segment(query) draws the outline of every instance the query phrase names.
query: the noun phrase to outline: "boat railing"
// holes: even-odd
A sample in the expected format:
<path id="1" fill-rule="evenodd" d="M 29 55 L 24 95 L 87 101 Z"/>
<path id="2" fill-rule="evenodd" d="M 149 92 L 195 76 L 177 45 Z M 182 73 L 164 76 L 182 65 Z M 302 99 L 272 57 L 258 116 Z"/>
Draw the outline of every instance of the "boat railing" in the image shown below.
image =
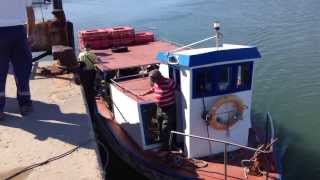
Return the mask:
<path id="1" fill-rule="evenodd" d="M 170 133 L 169 146 L 170 148 L 172 145 L 173 136 L 174 134 L 183 136 L 188 137 L 204 140 L 208 141 L 213 142 L 224 144 L 224 174 L 225 178 L 223 179 L 227 180 L 227 174 L 228 154 L 228 146 L 235 146 L 240 148 L 241 149 L 245 149 L 257 153 L 269 154 L 273 152 L 273 147 L 272 145 L 278 141 L 276 140 L 278 139 L 274 138 L 274 128 L 272 118 L 270 113 L 268 112 L 266 116 L 266 120 L 268 125 L 270 125 L 271 131 L 271 138 L 268 147 L 271 147 L 267 150 L 263 150 L 262 148 L 256 148 L 250 147 L 232 142 L 218 139 L 205 137 L 189 134 L 184 133 L 176 131 L 171 131 Z M 267 167 L 266 178 L 267 180 L 269 176 L 269 163 L 267 163 Z M 268 129 L 265 130 L 268 131 Z"/>
<path id="2" fill-rule="evenodd" d="M 111 81 L 116 82 L 127 80 L 132 79 L 144 77 L 148 77 L 149 74 L 147 73 L 138 73 L 140 74 L 135 74 L 131 75 L 123 76 L 112 79 L 111 80 Z"/>
<path id="3" fill-rule="evenodd" d="M 114 80 L 111 79 L 111 81 L 110 79 L 111 83 L 115 85 L 123 91 L 129 93 L 130 94 L 139 100 L 144 100 L 142 97 L 135 93 L 123 87 L 118 83 Z"/>
<path id="4" fill-rule="evenodd" d="M 275 140 L 275 132 L 273 120 L 271 115 L 270 112 L 267 112 L 266 117 L 265 132 L 266 133 L 265 136 L 265 143 L 266 145 L 269 141 L 271 142 L 274 138 Z M 269 136 L 269 127 L 270 129 L 270 139 Z"/>
<path id="5" fill-rule="evenodd" d="M 273 120 L 270 112 L 267 112 L 266 116 L 265 133 L 266 133 L 265 136 L 265 144 L 271 143 L 270 144 L 270 151 L 273 151 L 274 147 L 273 149 L 274 146 L 272 142 L 276 141 L 277 139 L 275 137 L 275 132 Z M 269 175 L 270 164 L 268 162 L 267 165 L 266 179 L 268 179 Z M 271 135 L 269 139 L 269 129 L 270 127 L 270 131 Z"/>

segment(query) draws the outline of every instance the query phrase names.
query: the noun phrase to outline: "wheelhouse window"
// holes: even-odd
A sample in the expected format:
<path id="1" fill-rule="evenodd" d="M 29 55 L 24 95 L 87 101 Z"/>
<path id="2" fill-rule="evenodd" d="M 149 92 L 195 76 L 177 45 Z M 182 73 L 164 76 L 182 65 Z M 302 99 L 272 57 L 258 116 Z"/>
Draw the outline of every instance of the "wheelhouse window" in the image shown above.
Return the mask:
<path id="1" fill-rule="evenodd" d="M 253 62 L 246 62 L 242 63 L 223 65 L 195 69 L 193 71 L 193 98 L 196 98 L 212 96 L 225 94 L 232 93 L 240 91 L 248 90 L 251 88 L 252 78 L 252 74 Z"/>
<path id="2" fill-rule="evenodd" d="M 224 91 L 230 89 L 232 84 L 232 77 L 231 79 L 232 73 L 231 75 L 232 71 L 232 66 L 223 66 L 219 68 L 218 69 L 218 90 L 220 91 Z"/>
<path id="3" fill-rule="evenodd" d="M 252 71 L 252 63 L 244 63 L 242 64 L 238 64 L 237 67 L 237 77 L 236 88 L 239 89 L 247 89 L 251 87 Z"/>
<path id="4" fill-rule="evenodd" d="M 237 88 L 242 87 L 248 86 L 250 83 L 250 73 L 251 67 L 250 69 L 250 64 L 242 64 L 237 66 Z"/>
<path id="5" fill-rule="evenodd" d="M 195 71 L 194 78 L 194 96 L 201 97 L 209 96 L 213 94 L 214 89 L 213 88 L 213 82 L 214 84 L 212 69 L 210 68 L 203 68 L 205 69 L 200 69 Z"/>

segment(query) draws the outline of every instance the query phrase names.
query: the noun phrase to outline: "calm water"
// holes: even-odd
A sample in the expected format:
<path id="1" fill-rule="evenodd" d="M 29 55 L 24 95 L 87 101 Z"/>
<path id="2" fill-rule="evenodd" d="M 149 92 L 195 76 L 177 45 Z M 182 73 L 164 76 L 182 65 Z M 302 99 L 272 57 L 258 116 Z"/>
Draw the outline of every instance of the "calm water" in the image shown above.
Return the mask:
<path id="1" fill-rule="evenodd" d="M 277 129 L 280 136 L 282 149 L 284 153 L 284 167 L 286 179 L 320 179 L 320 83 L 320 0 L 271 0 L 267 1 L 247 0 L 166 0 L 157 1 L 149 0 L 64 0 L 65 10 L 70 20 L 74 22 L 76 29 L 100 27 L 119 25 L 130 25 L 141 28 L 154 28 L 160 37 L 185 44 L 210 36 L 212 32 L 209 26 L 214 20 L 222 21 L 222 30 L 226 42 L 255 45 L 259 48 L 262 53 L 263 59 L 257 64 L 254 84 L 255 88 L 253 101 L 255 110 L 260 114 L 270 110 L 277 125 Z"/>

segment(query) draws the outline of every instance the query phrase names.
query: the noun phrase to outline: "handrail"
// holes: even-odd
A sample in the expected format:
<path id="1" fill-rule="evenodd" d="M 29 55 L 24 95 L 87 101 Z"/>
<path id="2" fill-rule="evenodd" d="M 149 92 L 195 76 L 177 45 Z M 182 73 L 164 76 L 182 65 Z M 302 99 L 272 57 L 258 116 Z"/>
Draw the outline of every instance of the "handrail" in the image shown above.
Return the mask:
<path id="1" fill-rule="evenodd" d="M 195 135 L 183 133 L 176 131 L 171 131 L 170 136 L 169 146 L 171 146 L 172 142 L 172 134 L 174 134 L 186 136 L 199 139 L 206 140 L 210 141 L 224 144 L 229 145 L 235 146 L 238 147 L 252 151 L 257 152 L 263 153 L 265 154 L 274 152 L 272 150 L 266 151 L 256 148 L 254 148 L 250 147 L 235 143 L 222 140 L 210 138 L 203 137 Z M 278 139 L 273 139 L 271 142 L 271 144 L 274 144 L 277 140 Z"/>
<path id="2" fill-rule="evenodd" d="M 133 78 L 146 77 L 148 76 L 148 73 L 140 73 L 142 74 L 137 74 L 124 76 L 112 79 L 112 80 L 116 82 L 119 81 L 130 78 Z"/>
<path id="3" fill-rule="evenodd" d="M 126 89 L 119 84 L 115 81 L 111 79 L 110 82 L 111 80 L 112 84 L 116 85 L 118 87 L 122 90 L 126 92 L 127 92 L 135 97 L 140 100 L 145 100 L 137 94 L 127 89 Z"/>
<path id="4" fill-rule="evenodd" d="M 267 122 L 268 120 L 270 124 L 271 134 L 271 139 L 275 139 L 275 133 L 273 120 L 271 115 L 270 112 L 267 112 Z"/>
<path id="5" fill-rule="evenodd" d="M 275 133 L 273 120 L 271 116 L 270 112 L 267 112 L 266 117 L 266 130 L 265 128 L 266 134 L 266 138 L 265 136 L 266 142 L 265 142 L 267 145 L 268 141 L 268 124 L 270 125 L 271 135 L 270 142 L 272 142 L 275 138 Z M 269 176 L 269 173 L 270 165 L 271 164 L 267 163 L 267 167 L 266 180 L 268 180 Z M 273 146 L 274 145 L 270 144 L 270 150 L 273 151 Z"/>
<path id="6" fill-rule="evenodd" d="M 272 153 L 273 151 L 272 145 L 276 142 L 277 142 L 277 139 L 274 139 L 274 132 L 272 119 L 270 113 L 268 113 L 267 116 L 268 120 L 272 123 L 270 123 L 272 128 L 272 138 L 269 145 L 270 147 L 268 151 L 261 150 L 261 148 L 254 148 L 231 142 L 226 141 L 217 139 L 203 137 L 190 134 L 183 133 L 176 131 L 172 131 L 170 132 L 169 147 L 173 146 L 172 145 L 173 134 L 181 135 L 190 137 L 204 140 L 211 141 L 224 144 L 224 179 L 227 180 L 227 170 L 228 152 L 228 147 L 229 145 L 238 147 L 252 151 L 257 152 L 259 152 L 265 154 Z M 268 180 L 269 174 L 269 165 L 268 163 L 268 168 L 266 176 L 266 179 Z"/>
<path id="7" fill-rule="evenodd" d="M 183 46 L 178 48 L 171 51 L 170 50 L 171 53 L 176 52 L 182 50 L 186 48 L 188 48 L 192 46 L 196 45 L 209 40 L 212 39 L 216 38 L 216 36 L 213 36 L 206 38 L 196 42 Z"/>

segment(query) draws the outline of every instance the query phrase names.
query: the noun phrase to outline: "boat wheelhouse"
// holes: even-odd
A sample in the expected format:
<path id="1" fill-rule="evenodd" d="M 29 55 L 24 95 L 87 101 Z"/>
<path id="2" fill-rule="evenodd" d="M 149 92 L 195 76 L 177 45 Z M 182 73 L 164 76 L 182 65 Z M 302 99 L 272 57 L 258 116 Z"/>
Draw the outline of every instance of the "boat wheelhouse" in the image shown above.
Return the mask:
<path id="1" fill-rule="evenodd" d="M 163 52 L 158 54 L 158 60 L 161 62 L 160 69 L 164 74 L 176 74 L 170 78 L 174 78 L 178 82 L 179 90 L 179 95 L 177 100 L 179 107 L 178 118 L 178 122 L 183 127 L 180 131 L 186 134 L 194 134 L 202 137 L 213 138 L 237 143 L 245 146 L 248 145 L 249 130 L 251 127 L 251 109 L 253 69 L 255 61 L 261 57 L 256 47 L 227 44 L 217 47 L 186 50 L 172 53 L 168 52 Z M 220 153 L 224 151 L 224 144 L 204 141 L 188 137 L 184 137 L 186 157 L 201 157 L 208 156 Z M 235 151 L 238 147 L 229 147 L 229 151 Z"/>

